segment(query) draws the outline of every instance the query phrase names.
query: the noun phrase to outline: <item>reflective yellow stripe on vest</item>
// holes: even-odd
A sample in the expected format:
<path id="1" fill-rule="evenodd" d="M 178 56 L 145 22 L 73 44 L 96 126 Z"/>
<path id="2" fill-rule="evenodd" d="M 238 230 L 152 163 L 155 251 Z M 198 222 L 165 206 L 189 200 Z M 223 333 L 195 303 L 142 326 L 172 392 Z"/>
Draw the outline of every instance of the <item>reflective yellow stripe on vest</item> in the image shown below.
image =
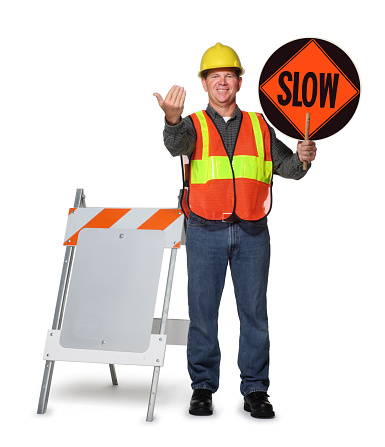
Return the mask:
<path id="1" fill-rule="evenodd" d="M 196 113 L 197 116 L 199 120 L 201 126 L 202 138 L 202 145 L 203 143 L 202 152 L 202 160 L 207 160 L 209 157 L 209 135 L 208 126 L 204 115 L 202 111 Z"/>
<path id="2" fill-rule="evenodd" d="M 211 180 L 220 179 L 233 179 L 233 172 L 235 178 L 244 178 L 253 179 L 268 184 L 271 182 L 272 167 L 272 161 L 264 161 L 264 153 L 263 136 L 260 127 L 259 121 L 255 113 L 249 113 L 251 120 L 258 152 L 258 157 L 250 155 L 237 155 L 233 157 L 232 163 L 233 171 L 228 156 L 209 156 L 209 135 L 207 123 L 204 115 L 201 111 L 196 113 L 201 125 L 203 147 L 201 160 L 191 160 L 191 184 L 204 184 Z"/>

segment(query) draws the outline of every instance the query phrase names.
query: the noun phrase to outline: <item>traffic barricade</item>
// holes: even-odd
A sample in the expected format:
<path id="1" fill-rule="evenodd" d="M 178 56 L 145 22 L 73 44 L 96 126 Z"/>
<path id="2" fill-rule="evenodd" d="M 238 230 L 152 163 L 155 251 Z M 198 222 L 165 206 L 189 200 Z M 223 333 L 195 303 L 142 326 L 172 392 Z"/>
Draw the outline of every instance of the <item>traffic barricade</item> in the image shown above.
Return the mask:
<path id="1" fill-rule="evenodd" d="M 154 367 L 146 420 L 152 422 L 160 370 L 164 362 L 166 344 L 186 345 L 189 320 L 168 320 L 168 315 L 177 251 L 184 241 L 184 215 L 181 209 L 135 208 L 86 208 L 84 190 L 77 189 L 74 206 L 69 210 L 64 243 L 66 249 L 52 328 L 48 331 L 44 353 L 45 367 L 38 408 L 39 415 L 46 412 L 55 361 L 104 363 L 109 365 L 112 383 L 118 385 L 115 364 L 130 365 L 146 365 Z M 154 317 L 164 250 L 169 247 L 171 251 L 161 318 Z"/>

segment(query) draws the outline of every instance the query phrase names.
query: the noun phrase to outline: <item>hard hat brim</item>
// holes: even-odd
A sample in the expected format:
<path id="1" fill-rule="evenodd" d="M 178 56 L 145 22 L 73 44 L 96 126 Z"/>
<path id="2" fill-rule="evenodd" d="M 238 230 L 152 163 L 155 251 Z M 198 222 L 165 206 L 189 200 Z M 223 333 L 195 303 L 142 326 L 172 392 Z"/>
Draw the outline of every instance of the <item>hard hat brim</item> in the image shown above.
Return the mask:
<path id="1" fill-rule="evenodd" d="M 198 77 L 201 78 L 202 78 L 202 73 L 205 71 L 213 69 L 225 68 L 240 69 L 240 73 L 239 76 L 242 76 L 245 72 L 246 71 L 242 67 L 232 66 L 234 67 L 228 66 L 219 65 L 217 66 L 213 66 L 205 68 L 202 70 L 198 72 Z"/>

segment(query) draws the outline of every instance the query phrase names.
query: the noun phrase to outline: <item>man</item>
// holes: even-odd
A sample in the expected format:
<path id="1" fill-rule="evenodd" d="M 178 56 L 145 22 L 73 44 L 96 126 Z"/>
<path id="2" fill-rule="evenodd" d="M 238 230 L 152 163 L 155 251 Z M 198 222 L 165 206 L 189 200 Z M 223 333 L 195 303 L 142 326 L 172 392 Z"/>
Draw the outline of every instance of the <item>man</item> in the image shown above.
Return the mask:
<path id="1" fill-rule="evenodd" d="M 218 326 L 218 312 L 228 263 L 231 271 L 240 323 L 240 331 L 238 363 L 241 373 L 241 392 L 244 397 L 244 409 L 256 418 L 273 418 L 275 414 L 267 393 L 269 385 L 269 343 L 266 294 L 270 255 L 270 242 L 266 219 L 271 207 L 271 181 L 273 173 L 286 178 L 300 179 L 307 173 L 301 168 L 304 161 L 311 163 L 317 154 L 314 141 L 299 142 L 295 154 L 275 137 L 275 133 L 260 114 L 243 112 L 236 105 L 236 94 L 241 89 L 243 69 L 237 54 L 232 48 L 217 43 L 203 54 L 199 75 L 204 89 L 208 93 L 209 103 L 206 110 L 181 119 L 186 93 L 183 87 L 173 86 L 164 100 L 159 93 L 154 93 L 165 114 L 164 142 L 171 155 L 188 155 L 190 162 L 189 189 L 187 200 L 189 214 L 186 237 L 188 276 L 188 295 L 190 324 L 187 349 L 188 367 L 193 389 L 189 412 L 194 415 L 209 415 L 213 414 L 212 397 L 219 387 L 220 350 L 217 336 Z"/>

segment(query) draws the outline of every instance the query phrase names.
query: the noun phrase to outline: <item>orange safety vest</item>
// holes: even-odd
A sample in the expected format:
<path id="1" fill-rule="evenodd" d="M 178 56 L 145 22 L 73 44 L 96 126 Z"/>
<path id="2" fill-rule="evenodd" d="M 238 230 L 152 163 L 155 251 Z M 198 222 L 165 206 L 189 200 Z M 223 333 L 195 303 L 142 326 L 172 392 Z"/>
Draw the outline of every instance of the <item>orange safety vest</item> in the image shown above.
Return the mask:
<path id="1" fill-rule="evenodd" d="M 242 120 L 232 160 L 228 156 L 219 133 L 213 122 L 204 110 L 190 115 L 192 119 L 197 135 L 196 147 L 189 161 L 187 156 L 182 156 L 182 161 L 184 177 L 184 192 L 182 200 L 182 207 L 188 217 L 189 210 L 201 217 L 210 220 L 224 220 L 235 215 L 243 220 L 259 220 L 267 215 L 271 207 L 272 163 L 270 145 L 270 133 L 267 125 L 261 114 L 255 113 L 242 112 Z"/>

